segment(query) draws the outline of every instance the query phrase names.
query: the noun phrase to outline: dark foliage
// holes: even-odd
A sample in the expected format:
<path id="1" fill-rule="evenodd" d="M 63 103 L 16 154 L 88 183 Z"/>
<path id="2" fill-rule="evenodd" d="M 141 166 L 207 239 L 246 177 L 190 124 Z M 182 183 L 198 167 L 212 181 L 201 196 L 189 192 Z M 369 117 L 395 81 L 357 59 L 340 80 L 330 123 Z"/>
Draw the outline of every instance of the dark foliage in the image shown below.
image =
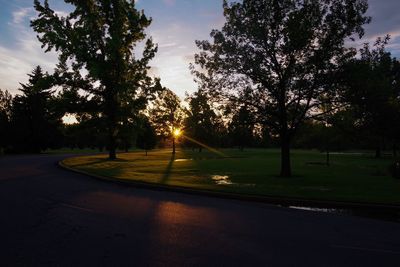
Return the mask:
<path id="1" fill-rule="evenodd" d="M 344 102 L 349 104 L 348 110 L 352 113 L 355 128 L 362 133 L 364 139 L 376 149 L 376 157 L 380 157 L 382 148 L 386 143 L 399 141 L 399 127 L 400 101 L 399 97 L 400 93 L 400 63 L 385 50 L 385 46 L 389 39 L 388 35 L 385 39 L 378 38 L 372 50 L 367 43 L 360 51 L 361 57 L 353 60 L 343 68 L 346 85 L 344 95 Z"/>
<path id="2" fill-rule="evenodd" d="M 333 75 L 340 65 L 338 63 L 354 55 L 354 50 L 344 47 L 344 41 L 356 34 L 362 36 L 364 32 L 362 26 L 370 20 L 364 16 L 368 6 L 364 0 L 297 1 L 257 0 L 245 0 L 241 2 L 228 3 L 224 0 L 224 15 L 227 21 L 221 30 L 212 30 L 211 35 L 213 41 L 198 41 L 197 45 L 203 51 L 195 56 L 196 65 L 207 71 L 198 71 L 193 66 L 193 71 L 201 85 L 217 98 L 244 104 L 249 107 L 257 121 L 266 125 L 280 137 L 282 154 L 281 169 L 281 176 L 291 176 L 290 157 L 290 144 L 296 131 L 303 121 L 315 116 L 322 104 L 334 101 L 336 94 Z"/>
<path id="3" fill-rule="evenodd" d="M 11 118 L 12 97 L 11 95 L 8 91 L 4 91 L 0 90 L 0 154 L 2 154 L 9 149 L 10 149 L 11 129 L 11 122 L 10 124 Z"/>
<path id="4" fill-rule="evenodd" d="M 50 7 L 47 0 L 42 5 L 40 1 L 34 0 L 35 8 L 38 12 L 38 17 L 31 22 L 31 26 L 38 34 L 38 38 L 47 51 L 55 50 L 59 52 L 60 61 L 57 80 L 61 84 L 68 85 L 75 92 L 79 89 L 86 92 L 88 101 L 92 103 L 98 113 L 105 120 L 108 139 L 107 144 L 110 159 L 115 159 L 118 137 L 122 125 L 125 127 L 140 109 L 144 109 L 148 100 L 152 98 L 154 90 L 158 88 L 148 76 L 148 63 L 154 56 L 157 50 L 151 39 L 146 39 L 145 29 L 150 25 L 151 21 L 143 13 L 135 9 L 135 1 L 119 0 L 112 1 L 104 0 L 87 1 L 67 0 L 74 8 L 72 12 L 65 17 L 60 17 Z M 133 49 L 141 42 L 145 42 L 142 57 L 138 59 Z M 87 70 L 87 75 L 83 76 L 79 70 Z M 68 67 L 67 62 L 72 66 Z"/>
<path id="5" fill-rule="evenodd" d="M 186 116 L 184 122 L 185 134 L 190 137 L 199 142 L 205 144 L 212 146 L 224 146 L 224 139 L 226 136 L 226 132 L 221 118 L 212 106 L 208 97 L 203 91 L 198 91 L 187 97 L 186 101 L 188 102 L 189 108 L 185 110 Z M 202 150 L 202 146 L 186 139 L 186 145 L 193 147 L 198 147 L 200 152 Z"/>
<path id="6" fill-rule="evenodd" d="M 149 117 L 151 122 L 154 127 L 158 137 L 164 140 L 171 139 L 173 148 L 174 155 L 176 150 L 175 143 L 176 139 L 173 132 L 177 129 L 181 129 L 182 127 L 184 115 L 184 111 L 179 98 L 174 92 L 167 88 L 163 88 L 163 90 L 158 93 L 156 99 L 152 103 L 152 107 L 149 112 Z"/>
<path id="7" fill-rule="evenodd" d="M 14 97 L 12 104 L 11 115 L 12 137 L 12 149 L 16 152 L 29 152 L 38 153 L 49 148 L 54 148 L 58 146 L 62 136 L 59 130 L 61 126 L 63 114 L 58 111 L 56 101 L 52 91 L 52 78 L 48 74 L 43 72 L 40 66 L 37 66 L 29 76 L 29 82 L 26 84 L 21 84 L 22 88 L 20 90 L 22 94 Z"/>
<path id="8" fill-rule="evenodd" d="M 137 137 L 136 144 L 137 147 L 146 151 L 146 157 L 148 151 L 154 149 L 157 143 L 157 137 L 156 132 L 152 125 L 148 119 L 147 117 L 142 117 L 141 120 L 140 130 Z"/>

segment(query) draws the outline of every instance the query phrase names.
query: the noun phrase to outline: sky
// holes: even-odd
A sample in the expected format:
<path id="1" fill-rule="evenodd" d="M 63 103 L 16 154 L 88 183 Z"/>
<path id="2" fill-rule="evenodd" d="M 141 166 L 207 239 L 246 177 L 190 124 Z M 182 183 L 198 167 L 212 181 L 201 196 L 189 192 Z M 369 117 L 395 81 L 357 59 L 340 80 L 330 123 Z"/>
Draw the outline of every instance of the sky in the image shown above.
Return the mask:
<path id="1" fill-rule="evenodd" d="M 222 11 L 222 0 L 137 0 L 137 9 L 143 9 L 146 15 L 153 18 L 153 23 L 147 30 L 148 36 L 152 36 L 154 41 L 158 44 L 159 50 L 156 56 L 151 62 L 152 69 L 151 73 L 161 78 L 162 84 L 175 92 L 183 98 L 186 92 L 190 93 L 196 90 L 197 86 L 194 82 L 189 70 L 189 63 L 193 61 L 193 56 L 197 51 L 194 41 L 208 39 L 211 30 L 221 28 L 224 22 Z M 33 0 L 0 0 L 0 89 L 8 90 L 13 94 L 18 93 L 19 83 L 26 83 L 28 78 L 27 74 L 37 65 L 41 65 L 46 71 L 53 72 L 58 57 L 54 52 L 44 53 L 40 43 L 36 38 L 35 34 L 29 26 L 30 20 L 36 16 L 33 6 Z M 379 36 L 391 34 L 392 38 L 388 46 L 393 55 L 400 58 L 400 0 L 370 0 L 368 15 L 372 16 L 372 22 L 365 27 L 366 35 L 359 44 L 366 42 L 372 42 Z M 49 0 L 51 8 L 62 15 L 71 11 L 71 7 L 60 0 Z"/>

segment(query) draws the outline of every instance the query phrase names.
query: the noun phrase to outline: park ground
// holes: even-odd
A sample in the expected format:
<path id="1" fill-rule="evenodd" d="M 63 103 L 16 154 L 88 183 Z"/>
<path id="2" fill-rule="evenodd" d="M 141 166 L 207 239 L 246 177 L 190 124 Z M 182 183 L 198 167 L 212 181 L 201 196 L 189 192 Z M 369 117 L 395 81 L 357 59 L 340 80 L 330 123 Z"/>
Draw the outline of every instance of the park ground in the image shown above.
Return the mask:
<path id="1" fill-rule="evenodd" d="M 192 150 L 178 150 L 174 157 L 169 150 L 158 150 L 149 152 L 147 156 L 141 151 L 119 154 L 117 161 L 109 161 L 106 154 L 98 155 L 82 156 L 65 159 L 62 163 L 71 168 L 93 174 L 125 181 L 135 181 L 190 188 L 261 196 L 293 197 L 308 199 L 389 204 L 400 205 L 400 181 L 390 177 L 389 166 L 394 160 L 390 157 L 377 159 L 368 153 L 331 153 L 330 166 L 325 165 L 326 154 L 315 151 L 293 150 L 292 155 L 292 161 L 294 176 L 290 178 L 283 178 L 278 176 L 280 155 L 279 151 L 274 149 L 249 149 L 242 151 L 229 149 L 216 152 L 204 151 L 200 153 Z"/>

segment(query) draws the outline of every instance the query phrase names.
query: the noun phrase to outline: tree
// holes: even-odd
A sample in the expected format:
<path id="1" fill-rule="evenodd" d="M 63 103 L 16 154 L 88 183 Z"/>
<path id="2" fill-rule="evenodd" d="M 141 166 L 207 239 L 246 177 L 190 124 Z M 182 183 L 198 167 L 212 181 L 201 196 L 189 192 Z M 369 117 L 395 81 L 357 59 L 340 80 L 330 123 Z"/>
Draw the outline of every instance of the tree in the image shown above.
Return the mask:
<path id="1" fill-rule="evenodd" d="M 80 149 L 87 148 L 96 148 L 102 151 L 106 146 L 106 141 L 107 137 L 105 132 L 104 134 L 105 122 L 103 118 L 90 114 L 81 114 L 76 117 L 78 123 L 70 125 L 64 125 L 63 129 L 64 139 L 64 144 L 72 149 L 76 147 Z"/>
<path id="2" fill-rule="evenodd" d="M 347 86 L 345 87 L 344 98 L 349 105 L 349 109 L 353 112 L 356 126 L 369 138 L 369 142 L 375 146 L 376 156 L 378 159 L 381 155 L 381 150 L 386 141 L 396 139 L 396 124 L 400 123 L 397 118 L 400 87 L 400 63 L 388 52 L 384 49 L 389 40 L 389 35 L 384 38 L 378 38 L 372 50 L 369 44 L 365 44 L 360 50 L 360 57 L 352 60 L 346 66 L 343 71 Z"/>
<path id="3" fill-rule="evenodd" d="M 210 145 L 215 145 L 220 138 L 221 133 L 221 129 L 223 125 L 220 117 L 216 113 L 209 102 L 208 96 L 200 90 L 187 97 L 186 101 L 187 101 L 189 105 L 189 109 L 186 110 L 186 117 L 184 122 L 186 134 L 198 142 Z M 203 147 L 199 144 L 199 151 L 200 153 Z"/>
<path id="4" fill-rule="evenodd" d="M 120 142 L 120 148 L 125 150 L 123 151 L 127 152 L 135 145 L 137 137 L 138 131 L 140 131 L 137 120 L 133 121 L 125 121 L 122 126 L 121 124 L 120 130 L 118 136 L 118 138 Z"/>
<path id="5" fill-rule="evenodd" d="M 6 148 L 10 145 L 10 121 L 11 117 L 12 101 L 12 96 L 7 90 L 5 91 L 0 90 L 0 156 Z"/>
<path id="6" fill-rule="evenodd" d="M 157 99 L 153 102 L 153 106 L 150 110 L 150 120 L 154 126 L 156 131 L 157 135 L 164 139 L 171 138 L 173 147 L 173 154 L 175 154 L 175 142 L 176 140 L 175 131 L 179 131 L 181 129 L 184 117 L 184 114 L 179 97 L 173 92 L 170 89 L 164 88 L 158 95 Z"/>
<path id="7" fill-rule="evenodd" d="M 12 106 L 11 121 L 13 133 L 13 148 L 18 152 L 31 152 L 38 153 L 46 149 L 56 147 L 60 144 L 62 137 L 59 130 L 62 123 L 62 114 L 58 111 L 52 89 L 53 85 L 51 76 L 43 71 L 39 65 L 29 75 L 29 81 L 25 84 L 21 84 L 21 90 L 22 94 L 14 97 Z"/>
<path id="8" fill-rule="evenodd" d="M 257 122 L 266 125 L 279 136 L 281 149 L 281 176 L 291 176 L 290 147 L 292 139 L 302 122 L 318 115 L 320 106 L 324 100 L 334 101 L 336 95 L 334 74 L 342 61 L 354 56 L 355 51 L 344 45 L 345 40 L 353 39 L 356 33 L 360 39 L 364 33 L 362 25 L 369 22 L 369 18 L 365 16 L 368 6 L 366 0 L 247 0 L 229 3 L 225 0 L 223 5 L 226 22 L 221 30 L 215 30 L 211 32 L 212 41 L 196 41 L 197 45 L 202 51 L 195 56 L 195 65 L 192 65 L 192 70 L 201 87 L 213 94 L 217 99 L 232 101 L 241 104 L 245 103 L 253 112 Z"/>
<path id="9" fill-rule="evenodd" d="M 96 101 L 98 112 L 106 121 L 108 140 L 109 159 L 116 159 L 117 140 L 120 127 L 127 119 L 128 115 L 135 113 L 144 107 L 156 88 L 147 74 L 149 68 L 148 63 L 155 55 L 157 48 L 153 43 L 151 38 L 146 39 L 145 29 L 150 25 L 151 20 L 146 17 L 143 12 L 135 9 L 135 0 L 64 0 L 74 7 L 73 11 L 65 17 L 61 17 L 50 8 L 47 0 L 42 5 L 39 0 L 35 0 L 34 5 L 39 14 L 37 18 L 32 21 L 31 25 L 38 34 L 38 38 L 46 49 L 46 52 L 53 50 L 58 51 L 60 60 L 59 69 L 59 81 L 65 83 L 76 82 L 73 86 L 77 86 L 88 94 L 88 98 Z M 134 49 L 140 42 L 144 42 L 143 53 L 138 59 Z M 87 70 L 87 75 L 82 75 L 81 69 Z M 67 62 L 71 65 L 72 71 L 68 67 Z M 74 78 L 71 82 L 70 76 Z"/>
<path id="10" fill-rule="evenodd" d="M 139 133 L 137 137 L 136 143 L 137 147 L 145 150 L 146 156 L 147 156 L 149 150 L 153 149 L 156 146 L 157 142 L 157 138 L 155 130 L 147 117 L 143 117 L 141 120 L 141 125 Z"/>
<path id="11" fill-rule="evenodd" d="M 254 120 L 251 112 L 247 108 L 245 104 L 234 111 L 234 114 L 230 123 L 228 127 L 230 136 L 231 136 L 234 145 L 239 146 L 240 150 L 243 150 L 245 146 L 252 146 L 254 139 L 254 128 L 255 130 Z"/>

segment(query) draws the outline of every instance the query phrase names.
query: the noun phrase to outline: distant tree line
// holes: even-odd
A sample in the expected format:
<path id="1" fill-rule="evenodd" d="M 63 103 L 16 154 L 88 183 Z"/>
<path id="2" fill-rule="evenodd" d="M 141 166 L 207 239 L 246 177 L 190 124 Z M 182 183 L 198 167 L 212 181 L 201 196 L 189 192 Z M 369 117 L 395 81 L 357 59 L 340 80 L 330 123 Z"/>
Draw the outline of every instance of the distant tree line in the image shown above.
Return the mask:
<path id="1" fill-rule="evenodd" d="M 197 91 L 187 95 L 184 102 L 171 90 L 162 86 L 160 79 L 148 76 L 149 63 L 157 51 L 157 45 L 144 33 L 152 20 L 136 9 L 134 1 L 121 0 L 111 1 L 71 1 L 75 9 L 65 17 L 61 17 L 51 9 L 48 2 L 35 0 L 34 4 L 39 16 L 30 23 L 46 51 L 58 51 L 59 62 L 53 74 L 45 73 L 39 65 L 29 75 L 29 82 L 21 84 L 19 94 L 13 97 L 6 91 L 0 91 L 0 148 L 2 152 L 17 153 L 29 152 L 36 153 L 52 148 L 92 148 L 109 151 L 109 159 L 116 159 L 116 149 L 127 151 L 135 147 L 148 151 L 156 147 L 181 145 L 200 151 L 205 147 L 234 147 L 241 150 L 252 147 L 281 147 L 281 176 L 291 176 L 290 148 L 318 149 L 328 151 L 355 149 L 374 150 L 376 157 L 382 157 L 382 150 L 390 150 L 396 156 L 400 141 L 400 62 L 385 49 L 390 37 L 378 38 L 374 45 L 366 44 L 358 50 L 351 47 L 351 41 L 364 36 L 363 26 L 372 20 L 366 14 L 368 5 L 366 0 L 289 1 L 263 0 L 223 1 L 225 23 L 222 29 L 211 31 L 211 40 L 196 41 L 199 52 L 190 68 L 199 87 Z M 77 121 L 72 124 L 64 124 L 63 117 L 70 113 Z M 175 129 L 183 129 L 182 136 L 174 136 Z M 135 49 L 139 43 L 143 46 L 140 54 Z"/>
<path id="2" fill-rule="evenodd" d="M 391 150 L 396 157 L 400 141 L 400 63 L 383 48 L 388 39 L 379 39 L 372 50 L 367 44 L 360 50 L 361 56 L 350 61 L 341 74 L 344 86 L 341 90 L 341 106 L 330 110 L 322 118 L 305 120 L 298 131 L 292 145 L 295 148 L 341 151 L 352 149 L 374 150 L 377 158 L 382 156 L 382 150 Z M 246 105 L 235 106 L 231 103 L 224 105 L 213 103 L 212 99 L 203 89 L 186 96 L 186 106 L 177 95 L 167 88 L 162 88 L 153 100 L 149 101 L 150 105 L 136 116 L 126 121 L 117 135 L 116 148 L 125 151 L 135 148 L 150 150 L 158 146 L 162 147 L 170 146 L 174 128 L 183 129 L 184 136 L 191 138 L 180 137 L 179 146 L 196 149 L 200 152 L 204 149 L 203 145 L 220 148 L 236 148 L 242 150 L 248 148 L 270 148 L 279 146 L 279 137 L 267 127 L 255 120 L 254 115 Z M 0 90 L 0 148 L 3 153 L 38 153 L 50 149 L 64 148 L 77 149 L 91 148 L 103 151 L 108 149 L 107 144 L 106 121 L 95 108 L 90 112 L 92 103 L 76 95 L 72 96 L 69 92 L 55 88 L 56 77 L 43 71 L 38 65 L 29 75 L 29 81 L 25 84 L 21 84 L 20 93 L 13 97 L 9 92 Z M 78 102 L 81 112 L 74 113 L 76 122 L 67 125 L 62 118 L 71 111 Z"/>

